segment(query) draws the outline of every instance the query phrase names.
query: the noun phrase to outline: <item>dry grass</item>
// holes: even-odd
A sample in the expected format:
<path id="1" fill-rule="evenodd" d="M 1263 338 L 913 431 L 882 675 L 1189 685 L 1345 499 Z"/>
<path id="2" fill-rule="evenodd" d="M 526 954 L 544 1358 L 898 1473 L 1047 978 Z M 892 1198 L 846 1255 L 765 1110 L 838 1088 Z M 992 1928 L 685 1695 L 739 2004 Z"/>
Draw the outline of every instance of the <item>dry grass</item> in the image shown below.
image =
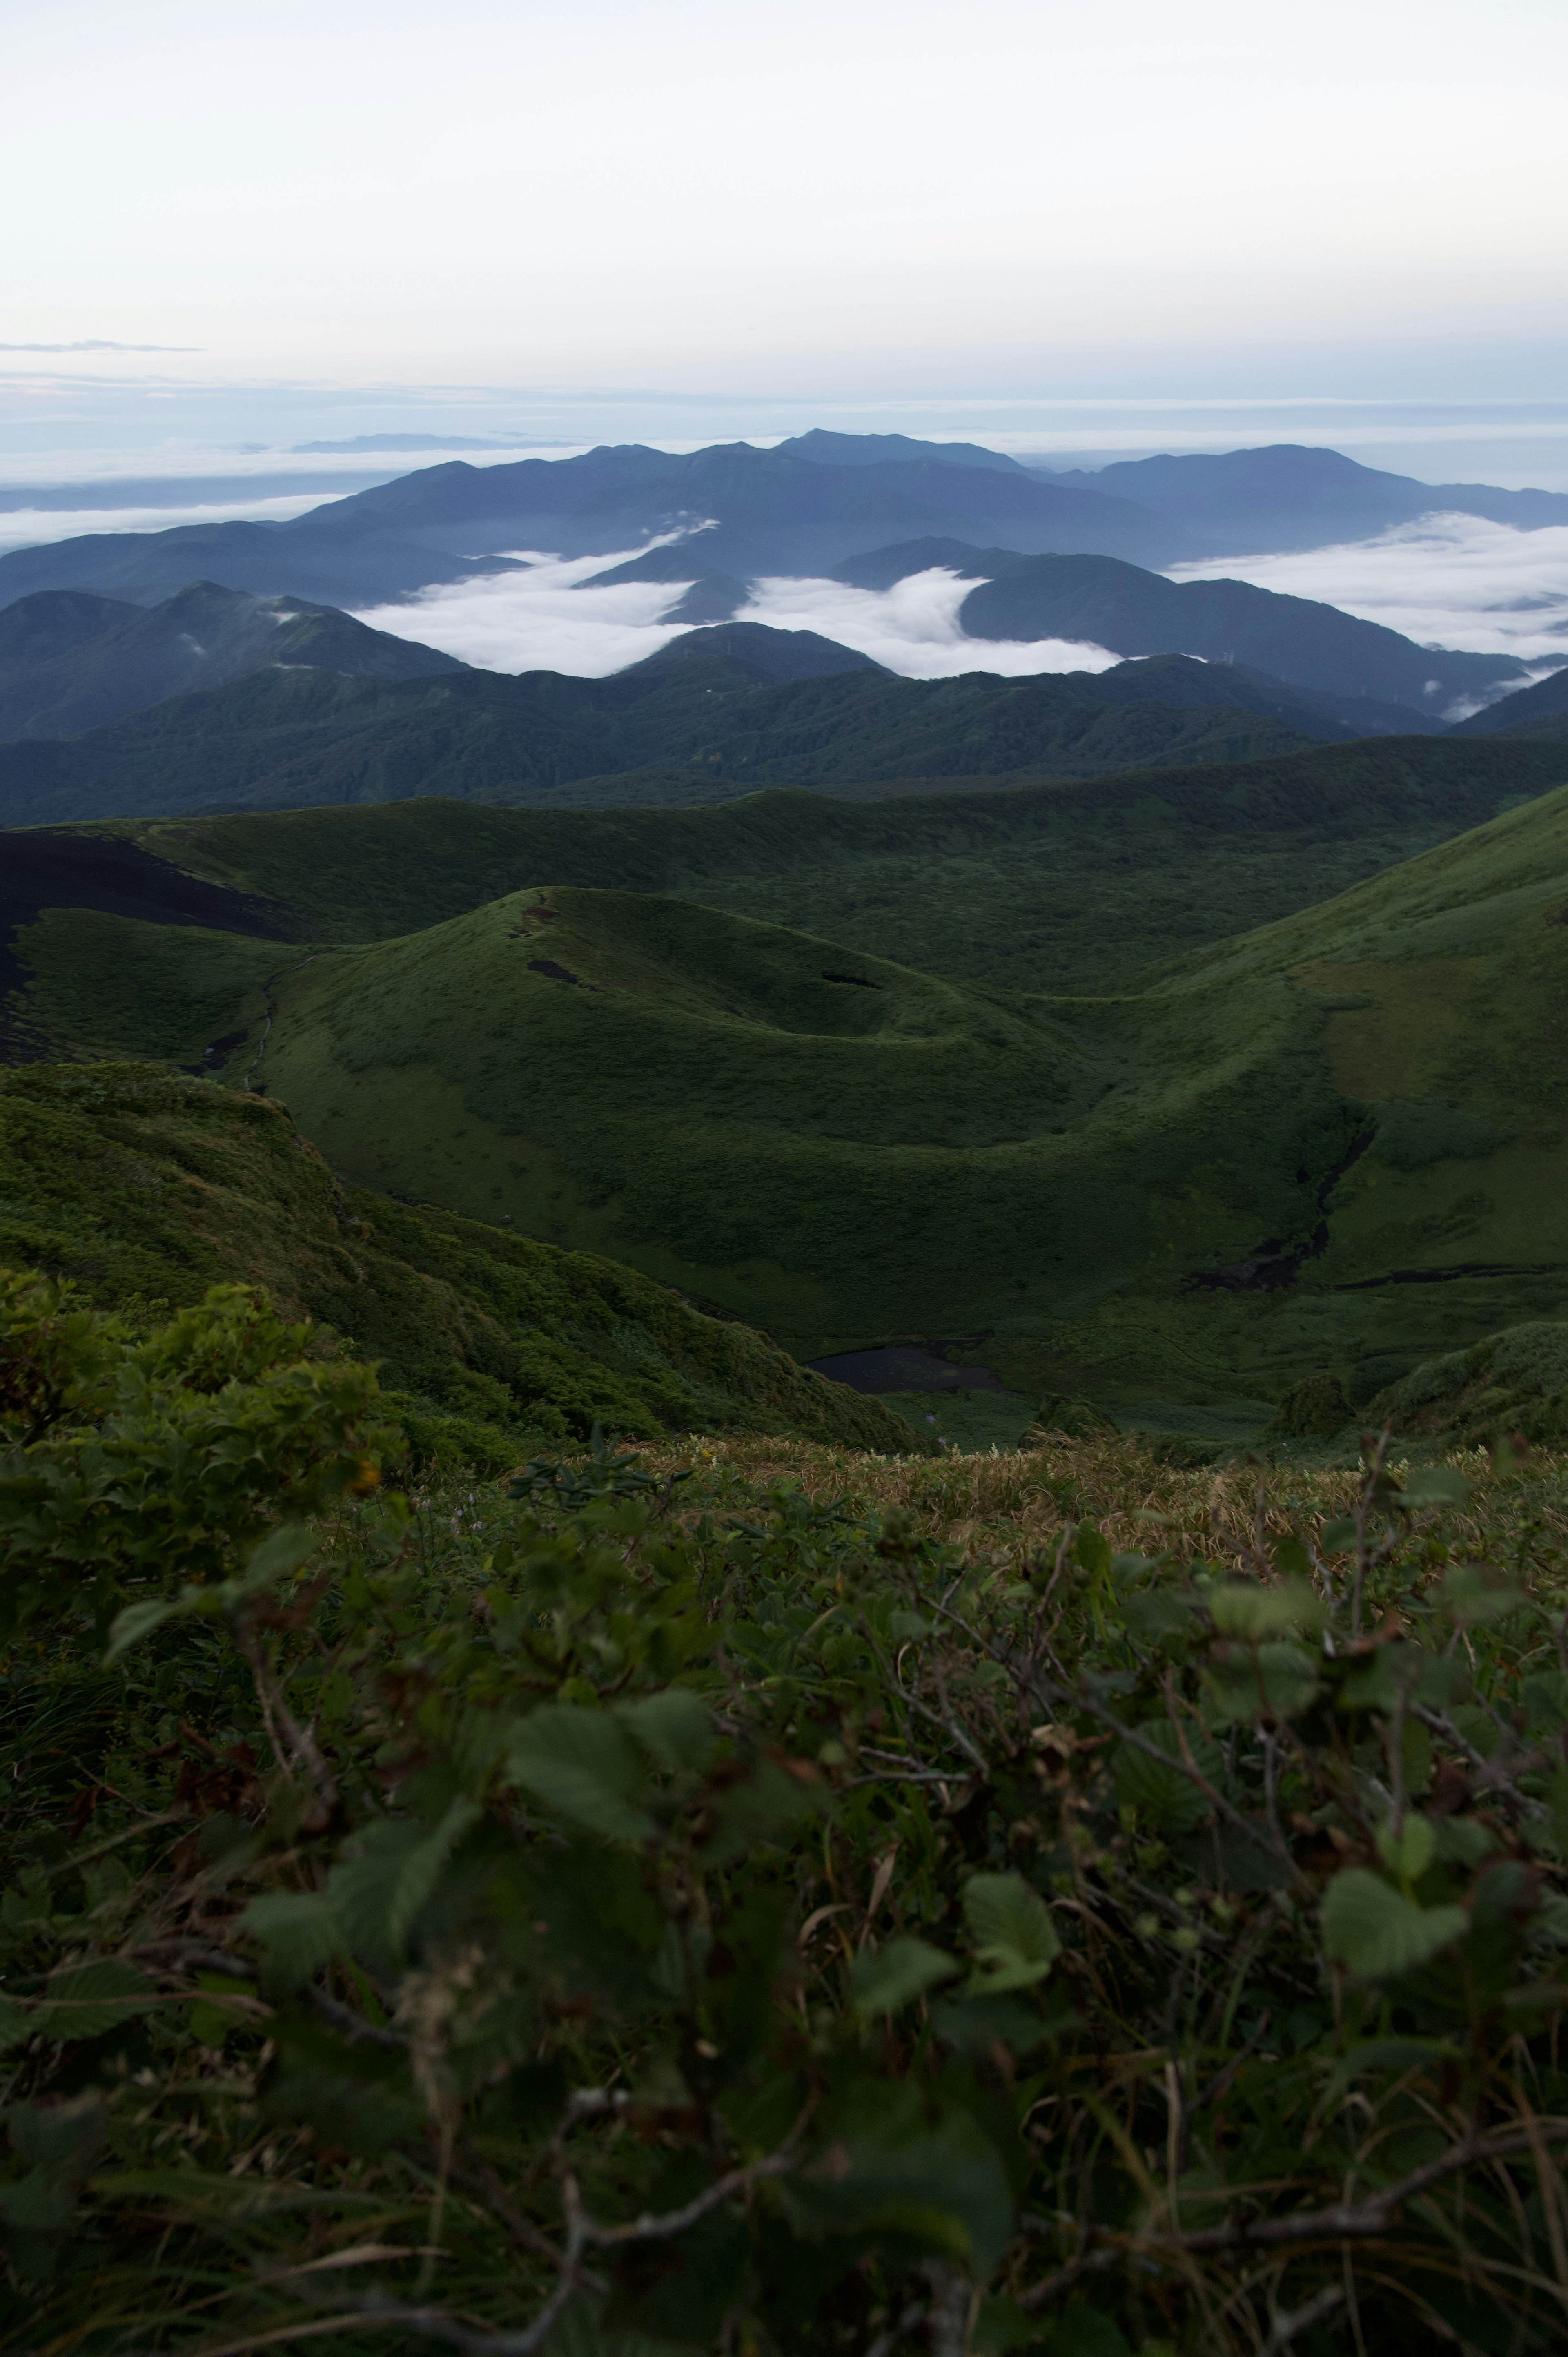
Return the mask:
<path id="1" fill-rule="evenodd" d="M 1159 1464 L 1136 1442 L 1123 1438 L 1058 1439 L 1011 1453 L 888 1458 L 790 1440 L 747 1437 L 698 1443 L 696 1462 L 712 1470 L 724 1503 L 784 1485 L 796 1485 L 814 1501 L 843 1499 L 849 1509 L 906 1513 L 923 1535 L 1004 1561 L 1031 1555 L 1056 1543 L 1066 1521 L 1095 1523 L 1114 1549 L 1253 1564 L 1260 1543 L 1291 1531 L 1314 1537 L 1326 1521 L 1350 1513 L 1362 1484 L 1358 1470 L 1237 1463 L 1184 1470 Z M 1497 1469 L 1484 1453 L 1469 1449 L 1449 1458 L 1473 1485 L 1468 1506 L 1443 1515 L 1444 1536 L 1452 1553 L 1496 1559 L 1511 1534 L 1528 1530 L 1537 1566 L 1568 1552 L 1568 1452 L 1533 1451 L 1520 1469 Z M 650 1470 L 670 1474 L 693 1462 L 693 1443 L 674 1441 L 643 1447 L 639 1457 Z"/>

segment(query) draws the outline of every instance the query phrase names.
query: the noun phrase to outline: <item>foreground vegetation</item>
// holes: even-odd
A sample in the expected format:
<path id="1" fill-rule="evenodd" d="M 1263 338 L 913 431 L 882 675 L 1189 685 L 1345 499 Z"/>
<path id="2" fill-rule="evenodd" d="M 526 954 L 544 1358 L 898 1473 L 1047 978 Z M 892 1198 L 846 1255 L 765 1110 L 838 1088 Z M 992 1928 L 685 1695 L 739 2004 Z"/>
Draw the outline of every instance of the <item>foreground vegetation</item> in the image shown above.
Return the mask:
<path id="1" fill-rule="evenodd" d="M 1568 1460 L 1515 1448 L 1404 1473 L 1373 1447 L 1362 1473 L 1161 1467 L 1122 1438 L 1053 1439 L 1013 1456 L 900 1460 L 755 1437 L 591 1452 L 395 1498 L 375 1478 L 387 1435 L 372 1375 L 234 1288 L 177 1314 L 112 1317 L 17 1276 L 0 1314 L 5 1818 L 0 1929 L 8 2346 L 43 2352 L 467 2350 L 497 2356 L 1036 2351 L 1045 2357 L 1438 2347 L 1518 2353 L 1559 2347 L 1568 2291 L 1567 2087 L 1558 2049 L 1568 1930 Z"/>

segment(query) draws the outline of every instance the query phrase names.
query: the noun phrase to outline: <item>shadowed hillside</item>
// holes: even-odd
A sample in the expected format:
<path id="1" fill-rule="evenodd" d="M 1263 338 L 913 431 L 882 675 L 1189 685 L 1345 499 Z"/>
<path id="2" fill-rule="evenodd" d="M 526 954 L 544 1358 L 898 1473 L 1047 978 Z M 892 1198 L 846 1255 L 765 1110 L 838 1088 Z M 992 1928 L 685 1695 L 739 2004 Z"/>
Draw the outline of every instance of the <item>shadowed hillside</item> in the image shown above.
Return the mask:
<path id="1" fill-rule="evenodd" d="M 192 1062 L 207 1028 L 227 1078 L 265 1086 L 352 1180 L 613 1256 L 775 1329 L 804 1355 L 889 1336 L 986 1336 L 972 1352 L 1014 1391 L 1091 1391 L 1115 1402 L 1273 1396 L 1316 1366 L 1336 1366 L 1353 1398 L 1500 1323 L 1552 1314 L 1568 1291 L 1561 1028 L 1568 938 L 1568 787 L 1315 909 L 1187 956 L 1142 995 L 998 993 L 891 964 L 834 942 L 659 897 L 537 886 L 421 931 L 357 949 L 311 949 L 61 914 L 26 936 L 40 1015 L 100 1053 L 126 1044 Z"/>
<path id="2" fill-rule="evenodd" d="M 467 666 L 434 648 L 369 628 L 350 616 L 299 598 L 253 599 L 199 580 L 153 609 L 78 592 L 42 591 L 0 612 L 0 739 L 70 737 L 178 694 L 274 668 L 314 668 L 363 678 L 398 680 L 463 672 Z"/>
<path id="3" fill-rule="evenodd" d="M 746 1328 L 704 1317 L 630 1270 L 424 1207 L 417 1210 L 341 1186 L 276 1105 L 145 1066 L 102 1065 L 0 1072 L 0 1265 L 38 1267 L 74 1280 L 98 1303 L 194 1302 L 218 1282 L 263 1285 L 285 1317 L 317 1318 L 377 1361 L 415 1447 L 499 1469 L 532 1447 L 585 1440 L 596 1421 L 629 1436 L 683 1430 L 788 1432 L 888 1451 L 925 1447 L 883 1405 L 809 1373 Z"/>
<path id="4" fill-rule="evenodd" d="M 774 791 L 698 810 L 514 811 L 427 798 L 382 806 L 148 822 L 16 834 L 0 885 L 17 884 L 16 920 L 28 922 L 40 906 L 76 907 L 297 938 L 358 941 L 416 931 L 543 877 L 564 884 L 671 893 L 804 930 L 928 971 L 1016 988 L 1121 986 L 1154 960 L 1310 905 L 1561 782 L 1568 765 L 1552 747 L 1411 739 L 1333 747 L 1263 762 L 1148 772 L 1088 784 L 1015 786 L 854 802 Z M 135 845 L 145 860 L 134 907 L 106 894 L 93 845 Z M 243 897 L 246 913 L 227 919 L 220 902 L 187 905 L 180 875 Z M 21 886 L 47 848 L 47 879 Z M 153 879 L 167 861 L 161 919 Z M 70 883 L 74 845 L 83 866 L 79 889 Z"/>

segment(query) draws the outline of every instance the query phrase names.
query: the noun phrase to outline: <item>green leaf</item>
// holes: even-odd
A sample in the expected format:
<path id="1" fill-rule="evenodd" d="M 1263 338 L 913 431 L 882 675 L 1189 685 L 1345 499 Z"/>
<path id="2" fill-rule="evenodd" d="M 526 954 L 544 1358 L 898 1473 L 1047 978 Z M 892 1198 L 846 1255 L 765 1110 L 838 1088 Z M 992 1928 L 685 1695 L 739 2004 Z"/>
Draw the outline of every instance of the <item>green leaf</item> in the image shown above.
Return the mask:
<path id="1" fill-rule="evenodd" d="M 1112 1769 L 1119 1802 L 1136 1807 L 1140 1815 L 1153 1829 L 1180 1834 L 1196 1830 L 1210 1806 L 1200 1791 L 1176 1765 L 1165 1765 L 1129 1742 L 1122 1742 L 1112 1756 Z M 1194 1765 L 1212 1783 L 1224 1772 L 1219 1747 L 1194 1726 L 1187 1733 Z M 1155 1720 L 1138 1727 L 1139 1735 L 1173 1763 L 1182 1758 L 1178 1735 L 1168 1720 Z"/>
<path id="2" fill-rule="evenodd" d="M 691 1690 L 675 1686 L 635 1703 L 616 1706 L 612 1716 L 631 1732 L 659 1768 L 670 1773 L 683 1769 L 700 1772 L 714 1749 L 716 1733 L 711 1710 Z"/>
<path id="3" fill-rule="evenodd" d="M 624 1727 L 608 1713 L 569 1706 L 550 1706 L 533 1712 L 514 1733 L 509 1748 L 509 1770 L 513 1781 L 570 1821 L 607 1837 L 642 1843 L 654 1837 L 659 1828 L 644 1804 L 648 1794 L 648 1772 L 641 1753 Z"/>
<path id="4" fill-rule="evenodd" d="M 1466 1932 L 1468 1921 L 1462 1909 L 1449 1904 L 1424 1910 L 1367 1868 L 1350 1868 L 1337 1875 L 1328 1886 L 1322 1910 L 1326 1953 L 1361 1977 L 1376 1979 L 1398 1975 L 1425 1963 Z"/>
<path id="5" fill-rule="evenodd" d="M 32 2021 L 22 2007 L 8 1998 L 0 1998 L 0 2055 L 26 2040 L 32 2031 Z"/>
<path id="6" fill-rule="evenodd" d="M 1156 1643 L 1165 1637 L 1187 1633 L 1193 1626 L 1192 1607 L 1169 1589 L 1156 1587 L 1128 1596 L 1122 1609 L 1124 1624 L 1133 1635 L 1147 1643 Z"/>
<path id="7" fill-rule="evenodd" d="M 1302 1647 L 1288 1643 L 1262 1643 L 1213 1666 L 1206 1673 L 1206 1684 L 1213 1699 L 1208 1719 L 1214 1727 L 1239 1720 L 1251 1721 L 1265 1709 L 1279 1720 L 1297 1717 L 1309 1706 L 1321 1688 L 1316 1662 Z"/>
<path id="8" fill-rule="evenodd" d="M 1417 1880 L 1433 1860 L 1436 1846 L 1436 1830 L 1429 1821 L 1415 1813 L 1404 1818 L 1400 1838 L 1396 1840 L 1387 1824 L 1380 1830 L 1377 1837 L 1379 1849 L 1389 1867 L 1411 1882 Z"/>
<path id="9" fill-rule="evenodd" d="M 112 1663 L 143 1638 L 168 1620 L 180 1614 L 182 1609 L 179 1601 L 142 1601 L 124 1609 L 113 1619 L 110 1632 L 110 1641 L 104 1658 L 106 1663 Z"/>
<path id="10" fill-rule="evenodd" d="M 44 2000 L 33 2010 L 32 2029 L 53 2040 L 67 2040 L 98 2036 L 146 2009 L 156 1986 L 146 1975 L 127 1964 L 111 1960 L 80 1966 L 54 1975 L 48 1983 Z"/>
<path id="11" fill-rule="evenodd" d="M 258 1937 L 267 1953 L 268 1982 L 285 1990 L 301 1986 L 346 1947 L 346 1935 L 336 1910 L 327 1899 L 317 1894 L 284 1892 L 264 1895 L 253 1900 L 242 1917 L 240 1928 Z"/>
<path id="12" fill-rule="evenodd" d="M 1324 1600 L 1305 1581 L 1286 1579 L 1272 1586 L 1237 1582 L 1219 1586 L 1208 1590 L 1205 1601 L 1215 1628 L 1219 1634 L 1252 1642 L 1291 1628 L 1313 1629 L 1321 1626 L 1327 1614 Z"/>
<path id="13" fill-rule="evenodd" d="M 478 1804 L 464 1795 L 453 1803 L 436 1827 L 425 1835 L 412 1822 L 393 1820 L 371 1825 L 363 1835 L 360 1854 L 334 1869 L 329 1880 L 330 1900 L 355 1951 L 400 1958 L 413 1921 L 435 1890 L 449 1854 L 482 1813 Z"/>
<path id="14" fill-rule="evenodd" d="M 1350 1518 L 1333 1518 L 1325 1523 L 1319 1536 L 1319 1548 L 1325 1554 L 1339 1553 L 1352 1551 L 1357 1545 L 1357 1525 Z"/>
<path id="15" fill-rule="evenodd" d="M 1399 1501 L 1415 1510 L 1464 1503 L 1470 1494 L 1471 1484 L 1455 1468 L 1439 1465 L 1416 1468 L 1406 1477 Z"/>
<path id="16" fill-rule="evenodd" d="M 932 1986 L 957 1975 L 961 1968 L 954 1959 L 918 1939 L 902 1938 L 892 1941 L 877 1953 L 860 1957 L 853 1970 L 852 1984 L 855 2005 L 865 2014 L 890 2014 Z"/>
<path id="17" fill-rule="evenodd" d="M 972 1876 L 964 1887 L 963 1910 L 979 1964 L 987 1969 L 972 1975 L 970 1986 L 974 1992 L 993 1995 L 1031 1986 L 1046 1976 L 1060 1952 L 1060 1942 L 1047 1907 L 1037 1892 L 1018 1874 L 990 1874 Z"/>

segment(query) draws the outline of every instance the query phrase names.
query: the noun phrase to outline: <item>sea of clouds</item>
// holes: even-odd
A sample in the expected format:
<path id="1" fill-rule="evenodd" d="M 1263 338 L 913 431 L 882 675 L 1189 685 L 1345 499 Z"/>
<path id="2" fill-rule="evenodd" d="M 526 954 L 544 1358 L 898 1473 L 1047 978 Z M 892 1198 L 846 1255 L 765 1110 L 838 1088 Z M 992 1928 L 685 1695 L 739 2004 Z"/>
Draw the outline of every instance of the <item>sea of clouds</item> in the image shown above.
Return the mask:
<path id="1" fill-rule="evenodd" d="M 1543 671 L 1568 661 L 1568 527 L 1527 532 L 1464 515 L 1433 515 L 1374 539 L 1294 554 L 1217 560 L 1171 568 L 1176 580 L 1229 577 L 1327 603 L 1392 629 L 1424 645 L 1512 654 Z M 606 675 L 660 650 L 684 628 L 663 619 L 682 594 L 679 583 L 583 586 L 637 551 L 566 560 L 541 552 L 521 552 L 529 570 L 425 591 L 411 602 L 368 610 L 360 618 L 392 633 L 424 641 L 485 668 L 510 672 L 540 668 L 588 676 Z M 865 653 L 903 676 L 935 679 L 979 670 L 1011 676 L 1105 668 L 1121 658 L 1102 646 L 1058 640 L 997 642 L 971 639 L 961 629 L 959 612 L 974 582 L 936 567 L 877 593 L 824 579 L 766 578 L 752 584 L 751 600 L 735 618 L 783 630 L 810 630 Z M 692 577 L 702 570 L 700 534 L 692 540 Z"/>
<path id="2" fill-rule="evenodd" d="M 1434 512 L 1374 539 L 1300 553 L 1217 560 L 1171 567 L 1173 579 L 1240 578 L 1268 589 L 1319 600 L 1401 632 L 1423 645 L 1514 654 L 1524 661 L 1568 663 L 1568 526 L 1527 531 L 1464 514 Z"/>
<path id="3" fill-rule="evenodd" d="M 584 676 L 602 676 L 656 652 L 686 628 L 661 619 L 682 595 L 681 584 L 646 582 L 589 587 L 590 577 L 642 552 L 564 559 L 536 552 L 520 552 L 529 569 L 426 590 L 409 602 L 360 610 L 359 619 L 381 630 L 422 641 L 484 668 L 510 672 L 546 668 Z M 976 582 L 936 567 L 877 593 L 823 579 L 770 578 L 753 584 L 751 600 L 734 619 L 781 630 L 811 631 L 860 651 L 905 677 L 940 678 L 979 670 L 1009 675 L 1107 669 L 1121 658 L 1098 645 L 1056 640 L 994 643 L 970 639 L 959 628 L 958 610 Z"/>

